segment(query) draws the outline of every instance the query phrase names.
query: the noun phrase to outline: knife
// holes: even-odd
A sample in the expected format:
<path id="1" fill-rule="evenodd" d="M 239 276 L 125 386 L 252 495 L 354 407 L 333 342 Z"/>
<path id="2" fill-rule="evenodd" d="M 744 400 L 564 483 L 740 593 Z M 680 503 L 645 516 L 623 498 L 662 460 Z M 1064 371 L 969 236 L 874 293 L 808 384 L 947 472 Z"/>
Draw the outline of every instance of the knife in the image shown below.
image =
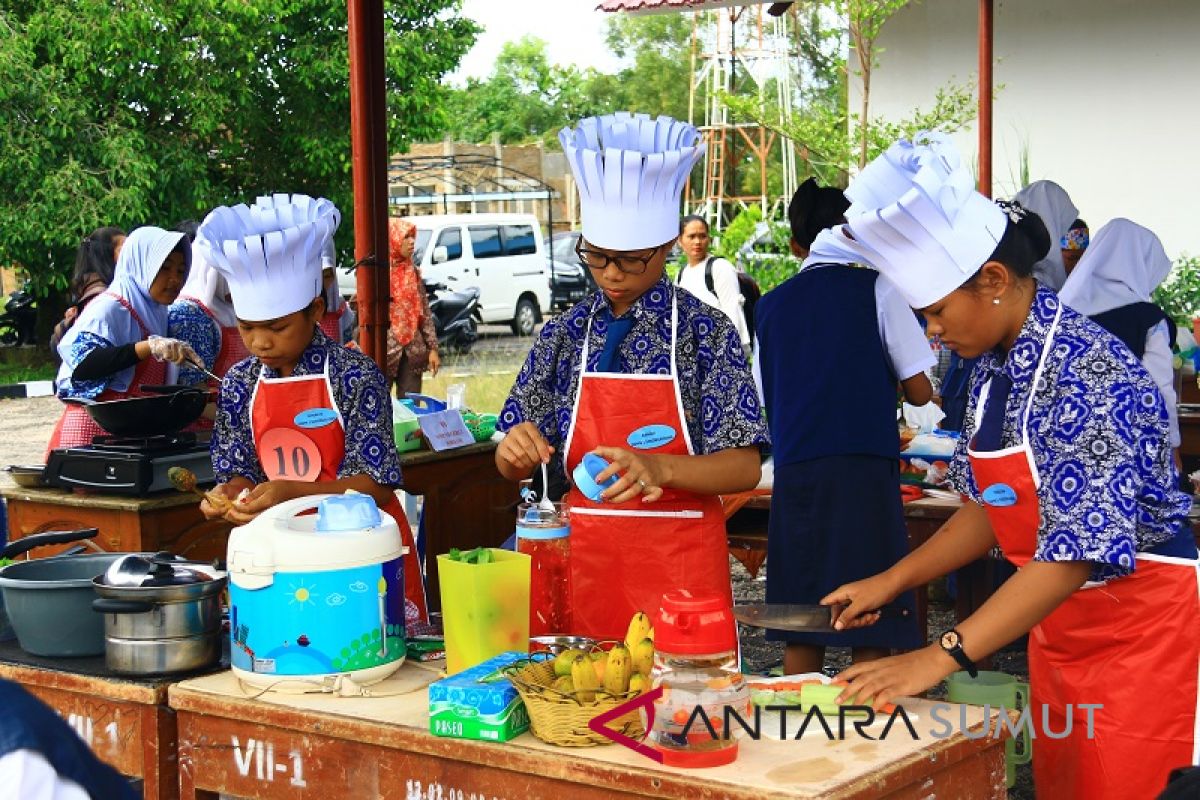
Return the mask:
<path id="1" fill-rule="evenodd" d="M 741 623 L 755 627 L 777 630 L 808 632 L 835 631 L 832 622 L 834 610 L 840 612 L 843 607 L 802 604 L 745 604 L 733 606 L 734 617 Z M 910 617 L 912 613 L 909 609 L 899 606 L 891 605 L 878 610 L 882 617 L 902 619 Z"/>

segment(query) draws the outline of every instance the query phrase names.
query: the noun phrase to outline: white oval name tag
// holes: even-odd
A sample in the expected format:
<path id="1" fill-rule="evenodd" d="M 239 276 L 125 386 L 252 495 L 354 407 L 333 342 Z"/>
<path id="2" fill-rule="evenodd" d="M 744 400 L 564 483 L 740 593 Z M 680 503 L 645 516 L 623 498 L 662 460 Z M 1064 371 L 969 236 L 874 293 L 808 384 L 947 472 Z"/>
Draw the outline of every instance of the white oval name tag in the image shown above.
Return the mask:
<path id="1" fill-rule="evenodd" d="M 1017 494 L 1009 485 L 1002 483 L 998 483 L 989 486 L 982 492 L 982 498 L 985 504 L 997 507 L 1005 507 L 1014 505 L 1017 501 Z"/>
<path id="2" fill-rule="evenodd" d="M 316 428 L 323 427 L 333 422 L 337 419 L 337 413 L 334 409 L 326 408 L 313 408 L 301 412 L 296 415 L 294 419 L 295 425 L 302 428 Z"/>
<path id="3" fill-rule="evenodd" d="M 654 449 L 670 443 L 676 438 L 677 433 L 675 429 L 667 425 L 657 424 L 643 427 L 632 432 L 627 439 L 627 444 L 636 449 Z"/>

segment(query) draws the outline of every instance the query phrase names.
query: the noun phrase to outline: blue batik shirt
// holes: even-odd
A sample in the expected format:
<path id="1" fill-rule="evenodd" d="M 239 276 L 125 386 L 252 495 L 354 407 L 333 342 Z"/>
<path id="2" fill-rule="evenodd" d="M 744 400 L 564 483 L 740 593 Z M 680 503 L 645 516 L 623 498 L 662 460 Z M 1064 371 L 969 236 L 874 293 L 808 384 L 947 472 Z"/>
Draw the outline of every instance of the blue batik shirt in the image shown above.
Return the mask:
<path id="1" fill-rule="evenodd" d="M 397 487 L 401 485 L 400 463 L 393 436 L 391 399 L 382 373 L 374 362 L 362 353 L 336 344 L 318 329 L 293 370 L 293 376 L 321 375 L 327 365 L 333 400 L 345 424 L 345 453 L 337 474 L 339 478 L 365 474 L 383 486 Z M 254 356 L 231 367 L 222 382 L 210 449 L 216 481 L 223 483 L 239 475 L 259 484 L 266 480 L 254 445 L 251 422 L 251 399 L 260 374 L 267 378 L 279 378 L 278 374 Z"/>
<path id="2" fill-rule="evenodd" d="M 181 298 L 170 306 L 168 312 L 168 336 L 188 343 L 201 359 L 206 369 L 213 371 L 221 349 L 222 333 L 216 322 L 193 301 Z M 180 366 L 178 383 L 185 385 L 201 384 L 207 380 L 207 376 L 199 370 Z"/>
<path id="3" fill-rule="evenodd" d="M 709 306 L 664 278 L 652 286 L 624 312 L 635 320 L 617 351 L 614 371 L 629 374 L 671 374 L 671 303 L 677 297 L 677 374 L 688 433 L 697 454 L 707 454 L 726 449 L 767 444 L 769 438 L 760 403 L 737 332 L 723 312 Z M 561 316 L 546 323 L 522 367 L 500 415 L 498 429 L 506 431 L 525 421 L 531 421 L 561 454 L 569 429 L 580 376 L 579 362 L 589 321 L 591 325 L 587 371 L 595 372 L 613 315 L 609 300 L 598 290 Z M 630 406 L 637 406 L 637 397 L 629 397 Z"/>
<path id="4" fill-rule="evenodd" d="M 1027 434 L 1041 482 L 1038 492 L 1041 519 L 1034 559 L 1040 561 L 1089 561 L 1095 564 L 1092 581 L 1127 575 L 1134 567 L 1135 554 L 1175 538 L 1190 509 L 1190 497 L 1178 489 L 1178 476 L 1169 442 L 1168 418 L 1164 400 L 1148 372 L 1126 346 L 1091 320 L 1065 306 L 1032 403 Z M 1039 284 L 1029 315 L 1006 358 L 993 350 L 979 359 L 971 385 L 964 432 L 947 474 L 952 485 L 978 503 L 982 501 L 966 453 L 982 386 L 990 377 L 1004 373 L 1014 382 L 1006 409 L 1001 437 L 1002 449 L 1022 444 L 1022 416 L 1035 371 L 1059 302 L 1057 294 Z"/>

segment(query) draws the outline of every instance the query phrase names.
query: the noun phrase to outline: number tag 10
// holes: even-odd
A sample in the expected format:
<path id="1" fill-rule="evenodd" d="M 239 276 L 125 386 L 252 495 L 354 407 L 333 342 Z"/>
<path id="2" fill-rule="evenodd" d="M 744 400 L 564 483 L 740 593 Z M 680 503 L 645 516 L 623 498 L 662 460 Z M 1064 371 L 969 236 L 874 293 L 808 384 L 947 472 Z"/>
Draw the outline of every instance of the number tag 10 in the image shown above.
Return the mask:
<path id="1" fill-rule="evenodd" d="M 322 463 L 320 450 L 312 439 L 296 430 L 287 428 L 275 428 L 266 432 L 259 441 L 259 458 L 268 480 L 288 480 L 308 482 L 315 482 L 320 475 Z"/>

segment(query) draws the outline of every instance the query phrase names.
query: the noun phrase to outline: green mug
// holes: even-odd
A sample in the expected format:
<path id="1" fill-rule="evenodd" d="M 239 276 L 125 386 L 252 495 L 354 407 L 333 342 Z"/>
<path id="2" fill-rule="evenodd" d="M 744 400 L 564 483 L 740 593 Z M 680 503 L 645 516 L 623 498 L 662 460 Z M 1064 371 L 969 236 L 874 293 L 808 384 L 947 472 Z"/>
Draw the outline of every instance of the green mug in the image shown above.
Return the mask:
<path id="1" fill-rule="evenodd" d="M 1024 709 L 1029 703 L 1030 690 L 1027 683 L 1017 681 L 1013 676 L 997 671 L 979 671 L 976 678 L 971 678 L 967 672 L 957 671 L 947 678 L 947 701 L 973 705 L 990 705 L 993 709 L 1001 706 L 1007 711 Z M 1015 785 L 1015 765 L 1028 763 L 1032 755 L 1032 743 L 1028 726 L 1022 728 L 1019 736 L 1008 740 L 1005 745 L 1006 761 L 1006 781 L 1009 788 Z M 1018 740 L 1022 745 L 1018 752 L 1017 746 Z"/>

